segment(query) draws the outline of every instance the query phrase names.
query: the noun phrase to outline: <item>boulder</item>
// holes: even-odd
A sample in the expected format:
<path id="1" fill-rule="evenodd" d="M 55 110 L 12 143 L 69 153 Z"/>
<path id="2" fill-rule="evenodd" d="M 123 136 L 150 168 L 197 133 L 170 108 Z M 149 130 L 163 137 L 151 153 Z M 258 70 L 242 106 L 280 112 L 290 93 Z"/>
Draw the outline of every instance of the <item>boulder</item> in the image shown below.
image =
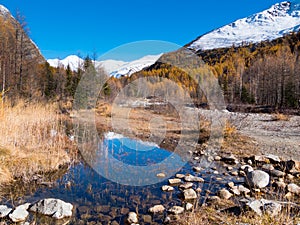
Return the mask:
<path id="1" fill-rule="evenodd" d="M 0 205 L 0 218 L 3 218 L 7 216 L 12 210 L 12 208 L 10 208 L 5 205 Z"/>
<path id="2" fill-rule="evenodd" d="M 181 179 L 177 178 L 173 178 L 175 179 L 170 179 L 168 180 L 169 184 L 171 184 L 172 185 L 181 183 Z"/>
<path id="3" fill-rule="evenodd" d="M 138 223 L 138 217 L 136 213 L 134 212 L 129 212 L 127 219 L 128 223 L 130 224 L 134 224 Z"/>
<path id="4" fill-rule="evenodd" d="M 182 179 L 186 176 L 183 174 L 176 174 L 176 176 L 174 177 L 181 179 Z"/>
<path id="5" fill-rule="evenodd" d="M 197 197 L 198 197 L 196 192 L 194 191 L 196 190 L 191 189 L 187 189 L 183 191 L 184 200 L 190 200 L 197 199 Z"/>
<path id="6" fill-rule="evenodd" d="M 266 158 L 270 160 L 270 162 L 275 163 L 280 163 L 281 161 L 281 160 L 277 155 L 269 154 L 268 154 L 264 156 L 266 157 Z"/>
<path id="7" fill-rule="evenodd" d="M 264 188 L 268 185 L 270 181 L 270 177 L 268 173 L 265 172 L 260 170 L 256 170 L 249 172 L 246 169 L 246 181 L 247 181 L 249 186 L 251 187 L 258 188 Z"/>
<path id="8" fill-rule="evenodd" d="M 184 212 L 184 208 L 179 206 L 174 206 L 168 210 L 168 212 L 176 215 L 181 214 Z"/>
<path id="9" fill-rule="evenodd" d="M 195 166 L 194 168 L 193 166 L 193 170 L 196 172 L 201 172 L 202 170 L 202 168 L 200 167 Z"/>
<path id="10" fill-rule="evenodd" d="M 189 203 L 188 202 L 185 206 L 185 210 L 188 211 L 192 210 L 194 206 L 193 204 Z"/>
<path id="11" fill-rule="evenodd" d="M 278 181 L 274 183 L 274 186 L 278 189 L 282 189 L 282 190 L 286 188 L 287 184 L 285 182 L 281 181 Z"/>
<path id="12" fill-rule="evenodd" d="M 245 194 L 246 195 L 250 193 L 251 191 L 247 188 L 242 185 L 240 185 L 239 184 L 238 189 L 240 192 Z"/>
<path id="13" fill-rule="evenodd" d="M 190 182 L 189 182 L 182 184 L 178 187 L 181 189 L 188 189 L 192 188 L 194 184 Z"/>
<path id="14" fill-rule="evenodd" d="M 300 187 L 297 185 L 293 183 L 292 183 L 288 185 L 287 186 L 287 190 L 291 193 L 298 195 L 300 195 Z"/>
<path id="15" fill-rule="evenodd" d="M 218 192 L 219 197 L 222 199 L 228 200 L 229 199 L 233 196 L 227 189 L 224 188 L 222 189 Z"/>
<path id="16" fill-rule="evenodd" d="M 240 170 L 244 171 L 248 170 L 246 171 L 250 172 L 254 170 L 252 166 L 248 165 L 244 165 L 240 167 Z"/>
<path id="17" fill-rule="evenodd" d="M 17 223 L 20 222 L 25 221 L 29 214 L 30 213 L 26 210 L 29 208 L 30 204 L 31 203 L 27 203 L 22 205 L 21 205 L 15 208 L 13 212 L 10 215 L 9 213 L 9 217 L 13 222 Z"/>
<path id="18" fill-rule="evenodd" d="M 234 165 L 239 163 L 238 159 L 233 155 L 229 155 L 227 156 L 223 156 L 221 159 L 221 161 L 225 162 L 225 163 Z"/>
<path id="19" fill-rule="evenodd" d="M 169 192 L 174 191 L 174 187 L 168 185 L 164 185 L 163 187 L 162 185 L 162 191 Z"/>
<path id="20" fill-rule="evenodd" d="M 48 199 L 44 199 L 37 202 L 32 205 L 29 210 L 33 212 L 35 212 L 39 213 L 43 215 L 51 216 L 52 218 L 59 219 L 72 216 L 73 205 L 69 203 L 67 203 L 59 199 L 55 199 L 49 198 Z"/>
<path id="21" fill-rule="evenodd" d="M 162 173 L 158 173 L 156 176 L 159 178 L 165 178 L 166 176 L 166 174 Z"/>
<path id="22" fill-rule="evenodd" d="M 259 215 L 262 216 L 263 213 L 265 213 L 273 217 L 277 215 L 281 212 L 282 207 L 281 204 L 277 203 L 278 202 L 262 199 L 260 200 L 255 200 L 247 203 L 248 206 L 255 212 Z"/>
<path id="23" fill-rule="evenodd" d="M 271 176 L 278 177 L 284 177 L 286 174 L 283 172 L 279 170 L 273 169 L 275 170 L 272 170 L 269 172 Z"/>
<path id="24" fill-rule="evenodd" d="M 162 205 L 156 205 L 152 207 L 149 209 L 150 214 L 151 213 L 163 213 L 165 211 L 165 207 Z"/>
<path id="25" fill-rule="evenodd" d="M 204 182 L 204 179 L 200 177 L 198 177 L 191 175 L 186 175 L 184 178 L 185 181 L 188 182 Z"/>

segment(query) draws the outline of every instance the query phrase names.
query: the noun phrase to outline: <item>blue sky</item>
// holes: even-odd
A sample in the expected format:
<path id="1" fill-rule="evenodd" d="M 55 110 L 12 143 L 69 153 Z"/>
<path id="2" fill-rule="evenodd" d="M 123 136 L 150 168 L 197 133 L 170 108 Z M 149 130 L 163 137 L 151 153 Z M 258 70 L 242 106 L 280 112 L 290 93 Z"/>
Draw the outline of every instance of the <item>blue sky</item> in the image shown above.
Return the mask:
<path id="1" fill-rule="evenodd" d="M 7 7 L 14 14 L 18 10 L 25 16 L 30 30 L 30 35 L 46 58 L 63 58 L 71 54 L 79 54 L 83 56 L 96 52 L 99 57 L 106 52 L 123 44 L 137 41 L 148 40 L 157 40 L 171 42 L 181 46 L 193 40 L 199 36 L 214 29 L 238 19 L 263 10 L 281 0 L 227 0 L 225 1 L 207 0 L 108 0 L 104 1 L 98 0 L 53 0 L 49 1 L 37 0 L 1 0 L 0 3 Z"/>

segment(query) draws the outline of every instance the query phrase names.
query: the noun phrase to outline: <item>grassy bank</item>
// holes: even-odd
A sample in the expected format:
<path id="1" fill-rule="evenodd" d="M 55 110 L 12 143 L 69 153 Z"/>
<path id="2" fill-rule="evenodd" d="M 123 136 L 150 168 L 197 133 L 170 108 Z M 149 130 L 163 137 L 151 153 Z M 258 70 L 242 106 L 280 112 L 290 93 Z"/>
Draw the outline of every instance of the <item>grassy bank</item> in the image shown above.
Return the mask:
<path id="1" fill-rule="evenodd" d="M 74 151 L 74 146 L 65 133 L 62 118 L 57 112 L 57 106 L 53 104 L 31 103 L 31 104 L 20 101 L 13 106 L 6 104 L 1 108 L 0 117 L 0 184 L 7 183 L 12 181 L 17 178 L 30 181 L 33 174 L 40 173 L 44 173 L 56 170 L 63 165 L 71 162 L 72 158 L 70 153 Z"/>

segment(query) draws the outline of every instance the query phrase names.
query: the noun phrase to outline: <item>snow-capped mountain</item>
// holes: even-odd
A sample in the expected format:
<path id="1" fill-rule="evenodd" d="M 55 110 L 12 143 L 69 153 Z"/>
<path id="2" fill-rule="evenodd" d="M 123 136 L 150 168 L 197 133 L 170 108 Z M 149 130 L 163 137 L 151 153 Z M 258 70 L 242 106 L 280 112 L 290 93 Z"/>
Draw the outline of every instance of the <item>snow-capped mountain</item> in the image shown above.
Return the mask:
<path id="1" fill-rule="evenodd" d="M 273 40 L 293 31 L 299 31 L 300 25 L 300 4 L 295 2 L 285 1 L 284 2 L 278 3 L 272 6 L 268 9 L 261 12 L 239 20 L 201 36 L 187 46 L 189 48 L 197 51 L 202 50 L 206 50 L 218 48 L 230 47 L 234 45 L 238 46 L 244 43 L 256 43 L 267 40 Z"/>
<path id="2" fill-rule="evenodd" d="M 118 78 L 122 76 L 129 76 L 134 73 L 143 70 L 143 69 L 152 65 L 163 55 L 161 54 L 157 55 L 151 55 L 145 56 L 137 60 L 131 61 L 133 62 L 128 62 L 124 64 L 116 70 L 111 72 L 110 75 Z"/>
<path id="3" fill-rule="evenodd" d="M 145 56 L 137 60 L 136 60 L 129 62 L 114 60 L 95 61 L 95 65 L 98 69 L 98 67 L 103 67 L 106 72 L 111 76 L 117 77 L 118 78 L 122 76 L 129 76 L 134 73 L 140 71 L 145 68 L 152 65 L 160 58 L 162 54 L 158 54 L 160 55 L 151 55 Z M 71 55 L 62 60 L 56 59 L 51 59 L 47 60 L 51 67 L 62 67 L 66 68 L 69 64 L 70 68 L 70 69 L 74 71 L 83 66 L 84 62 L 84 60 L 79 57 L 75 55 Z"/>
<path id="4" fill-rule="evenodd" d="M 56 68 L 57 67 L 62 67 L 66 68 L 69 64 L 71 70 L 75 71 L 75 70 L 83 65 L 84 60 L 79 57 L 75 55 L 71 55 L 62 60 L 58 59 L 48 59 L 47 61 L 50 65 L 51 66 Z"/>

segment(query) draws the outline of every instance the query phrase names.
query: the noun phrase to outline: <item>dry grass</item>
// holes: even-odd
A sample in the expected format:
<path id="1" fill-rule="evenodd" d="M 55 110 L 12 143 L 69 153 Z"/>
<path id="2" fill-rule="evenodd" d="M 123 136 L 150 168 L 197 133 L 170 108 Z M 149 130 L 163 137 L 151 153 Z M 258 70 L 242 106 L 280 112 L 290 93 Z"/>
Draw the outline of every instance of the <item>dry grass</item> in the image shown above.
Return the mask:
<path id="1" fill-rule="evenodd" d="M 275 121 L 289 121 L 290 120 L 290 116 L 289 115 L 285 115 L 280 113 L 277 113 L 272 115 L 272 120 Z"/>
<path id="2" fill-rule="evenodd" d="M 5 183 L 10 181 L 14 178 L 18 178 L 22 177 L 25 180 L 29 180 L 32 175 L 39 172 L 49 172 L 58 169 L 62 164 L 70 163 L 71 159 L 66 150 L 72 151 L 74 147 L 66 135 L 62 125 L 60 116 L 56 113 L 57 109 L 56 105 L 52 104 L 43 104 L 39 103 L 33 104 L 27 104 L 23 101 L 19 101 L 15 106 L 5 106 L 3 109 L 3 113 L 0 119 L 0 175 L 0 183 Z"/>
<path id="3" fill-rule="evenodd" d="M 225 224 L 229 225 L 238 224 L 261 225 L 291 225 L 299 223 L 300 219 L 299 217 L 293 217 L 288 215 L 287 213 L 283 212 L 275 217 L 271 217 L 266 214 L 262 216 L 258 216 L 253 212 L 246 212 L 239 216 L 235 216 L 229 213 L 219 212 L 215 209 L 211 207 L 202 207 L 197 212 L 186 214 L 181 217 L 179 221 L 176 221 L 176 225 L 214 225 Z"/>
<path id="4" fill-rule="evenodd" d="M 228 153 L 233 154 L 240 157 L 243 157 L 256 154 L 260 151 L 259 150 L 254 140 L 250 138 L 240 134 L 235 126 L 228 122 L 226 122 L 224 129 L 224 141 L 223 141 L 221 149 L 223 153 Z"/>

